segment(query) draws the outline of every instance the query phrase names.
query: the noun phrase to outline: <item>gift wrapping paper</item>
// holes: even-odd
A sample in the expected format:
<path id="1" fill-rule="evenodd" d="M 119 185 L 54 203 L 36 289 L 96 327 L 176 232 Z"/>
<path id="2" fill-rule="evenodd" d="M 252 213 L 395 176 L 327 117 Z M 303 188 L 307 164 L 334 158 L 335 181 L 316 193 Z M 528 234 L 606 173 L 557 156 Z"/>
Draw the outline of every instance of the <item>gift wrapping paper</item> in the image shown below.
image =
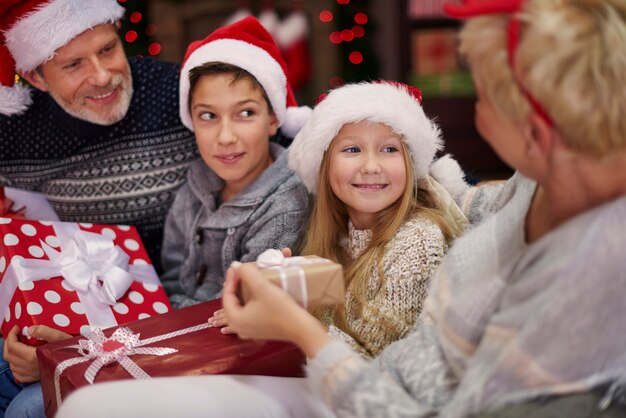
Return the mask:
<path id="1" fill-rule="evenodd" d="M 45 343 L 29 337 L 28 328 L 33 325 L 47 325 L 72 335 L 87 334 L 95 327 L 105 328 L 168 312 L 172 309 L 135 228 L 129 226 L 101 225 L 0 218 L 0 296 L 1 332 L 4 337 L 14 325 L 21 329 L 20 341 L 35 346 Z"/>
<path id="2" fill-rule="evenodd" d="M 90 380 L 96 383 L 123 379 L 222 374 L 240 374 L 297 377 L 304 377 L 305 355 L 294 345 L 289 343 L 257 340 L 243 340 L 234 335 L 223 335 L 219 329 L 208 326 L 207 320 L 216 310 L 221 308 L 221 300 L 215 300 L 176 310 L 158 317 L 153 317 L 106 330 L 100 335 L 80 337 L 40 346 L 37 350 L 46 415 L 52 417 L 58 407 L 58 403 L 79 387 L 90 384 Z"/>
<path id="3" fill-rule="evenodd" d="M 284 257 L 279 250 L 267 250 L 259 256 L 256 262 L 242 264 L 254 264 L 270 282 L 282 288 L 302 306 L 308 308 L 332 305 L 344 303 L 344 296 L 345 292 L 344 285 L 343 269 L 341 265 L 330 260 L 315 256 L 293 257 Z M 249 289 L 242 281 L 240 289 L 240 298 L 243 304 L 251 298 Z"/>

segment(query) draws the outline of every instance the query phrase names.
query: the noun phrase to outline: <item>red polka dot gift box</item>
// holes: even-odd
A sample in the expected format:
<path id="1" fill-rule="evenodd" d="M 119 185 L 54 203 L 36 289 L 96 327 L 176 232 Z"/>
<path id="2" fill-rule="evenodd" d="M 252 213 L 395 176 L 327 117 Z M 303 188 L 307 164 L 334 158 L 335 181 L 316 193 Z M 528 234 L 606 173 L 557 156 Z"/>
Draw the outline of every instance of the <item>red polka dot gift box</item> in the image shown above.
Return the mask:
<path id="1" fill-rule="evenodd" d="M 46 325 L 73 335 L 86 335 L 96 328 L 107 328 L 171 311 L 169 302 L 135 228 L 129 226 L 101 225 L 0 218 L 0 297 L 1 331 L 4 338 L 16 324 L 20 330 L 20 340 L 28 345 L 37 346 L 45 342 L 29 337 L 28 328 L 33 325 Z"/>

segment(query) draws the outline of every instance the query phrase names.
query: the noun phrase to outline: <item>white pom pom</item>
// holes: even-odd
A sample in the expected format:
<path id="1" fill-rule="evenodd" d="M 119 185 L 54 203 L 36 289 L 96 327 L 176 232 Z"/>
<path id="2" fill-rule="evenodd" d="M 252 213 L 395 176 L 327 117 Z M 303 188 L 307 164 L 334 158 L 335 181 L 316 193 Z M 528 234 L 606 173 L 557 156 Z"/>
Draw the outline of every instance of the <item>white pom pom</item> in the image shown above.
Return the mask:
<path id="1" fill-rule="evenodd" d="M 4 86 L 0 86 L 0 113 L 8 116 L 13 115 L 20 114 L 26 111 L 32 102 L 30 95 L 30 89 L 15 83 L 15 85 L 11 87 Z"/>
<path id="2" fill-rule="evenodd" d="M 431 164 L 430 169 L 430 175 L 447 190 L 457 203 L 461 197 L 470 187 L 464 180 L 464 173 L 457 161 L 453 159 L 451 155 L 447 154 Z"/>
<path id="3" fill-rule="evenodd" d="M 288 107 L 286 110 L 285 120 L 283 124 L 280 128 L 283 134 L 293 139 L 302 128 L 309 118 L 312 112 L 312 108 L 305 106 L 299 107 Z"/>

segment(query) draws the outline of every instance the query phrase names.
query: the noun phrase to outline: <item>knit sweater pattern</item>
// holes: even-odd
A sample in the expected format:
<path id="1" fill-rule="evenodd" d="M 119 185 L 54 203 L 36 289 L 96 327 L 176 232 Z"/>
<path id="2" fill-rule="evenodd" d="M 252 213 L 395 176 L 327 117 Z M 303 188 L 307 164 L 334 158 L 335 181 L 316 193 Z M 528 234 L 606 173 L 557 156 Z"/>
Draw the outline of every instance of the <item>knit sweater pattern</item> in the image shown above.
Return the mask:
<path id="1" fill-rule="evenodd" d="M 158 266 L 164 221 L 178 189 L 185 182 L 187 165 L 198 157 L 193 134 L 182 125 L 178 116 L 178 91 L 179 69 L 177 65 L 153 60 L 130 58 L 134 92 L 128 113 L 121 121 L 110 126 L 100 126 L 77 119 L 64 112 L 48 94 L 37 90 L 32 91 L 33 103 L 25 114 L 9 117 L 0 115 L 0 184 L 44 193 L 62 221 L 110 224 L 129 224 L 137 227 L 152 260 Z"/>
<path id="2" fill-rule="evenodd" d="M 374 267 L 369 275 L 366 304 L 362 316 L 358 315 L 354 293 L 350 286 L 346 292 L 345 303 L 347 320 L 352 332 L 353 337 L 333 325 L 332 310 L 326 310 L 321 322 L 329 326 L 329 334 L 332 338 L 344 341 L 365 358 L 375 357 L 390 343 L 406 336 L 409 332 L 421 310 L 429 285 L 430 277 L 440 264 L 447 250 L 447 245 L 442 232 L 434 222 L 424 216 L 417 214 L 405 222 L 386 246 L 383 261 L 384 284 L 381 289 L 381 277 L 378 269 Z M 370 230 L 357 230 L 350 221 L 348 235 L 341 242 L 344 249 L 353 260 L 357 259 L 364 251 L 370 242 L 372 235 Z M 395 331 L 380 326 L 384 318 L 391 318 L 396 327 Z"/>

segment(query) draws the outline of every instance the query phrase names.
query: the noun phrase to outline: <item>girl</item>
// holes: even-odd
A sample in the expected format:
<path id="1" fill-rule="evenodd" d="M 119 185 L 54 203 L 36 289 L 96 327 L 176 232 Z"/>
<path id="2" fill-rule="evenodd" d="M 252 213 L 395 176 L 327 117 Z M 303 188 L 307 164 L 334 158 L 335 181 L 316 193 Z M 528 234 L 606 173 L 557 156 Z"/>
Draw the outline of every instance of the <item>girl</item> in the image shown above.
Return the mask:
<path id="1" fill-rule="evenodd" d="M 329 334 L 348 342 L 365 357 L 374 357 L 388 344 L 406 336 L 422 307 L 430 277 L 441 261 L 451 240 L 460 234 L 465 224 L 465 219 L 448 194 L 429 174 L 435 153 L 442 147 L 439 128 L 426 117 L 420 105 L 421 95 L 418 89 L 397 83 L 380 82 L 349 85 L 336 89 L 323 98 L 302 130 L 295 138 L 289 152 L 289 165 L 300 176 L 310 192 L 317 195 L 302 253 L 328 258 L 345 266 L 346 305 L 316 310 L 313 314 L 329 327 Z M 454 160 L 446 157 L 434 165 L 440 176 L 451 177 L 446 183 L 454 188 L 464 188 L 462 172 Z"/>

